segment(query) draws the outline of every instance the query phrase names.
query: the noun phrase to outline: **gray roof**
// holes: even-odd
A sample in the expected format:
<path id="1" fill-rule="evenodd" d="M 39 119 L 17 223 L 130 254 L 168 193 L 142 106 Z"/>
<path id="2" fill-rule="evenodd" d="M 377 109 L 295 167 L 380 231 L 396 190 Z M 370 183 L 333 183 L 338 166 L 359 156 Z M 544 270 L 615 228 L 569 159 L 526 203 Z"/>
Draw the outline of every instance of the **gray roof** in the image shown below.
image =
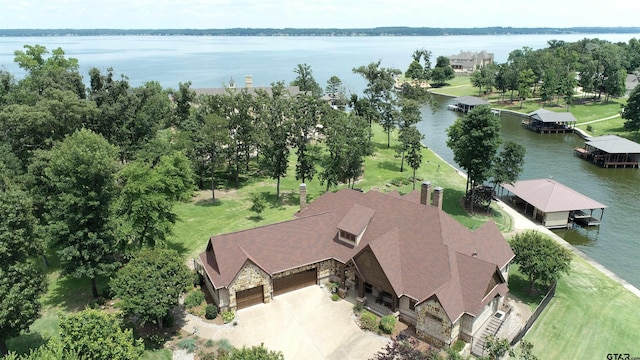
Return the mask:
<path id="1" fill-rule="evenodd" d="M 490 104 L 485 100 L 477 97 L 471 96 L 464 96 L 453 99 L 454 103 L 458 103 L 464 105 L 471 106 L 486 105 Z"/>
<path id="2" fill-rule="evenodd" d="M 573 122 L 577 122 L 577 119 L 569 112 L 555 112 L 545 109 L 539 109 L 535 111 L 528 114 L 528 116 L 536 120 L 538 120 L 544 123 L 552 123 Z"/>
<path id="3" fill-rule="evenodd" d="M 598 149 L 603 151 L 607 153 L 622 154 L 640 154 L 640 144 L 624 138 L 614 135 L 605 135 L 607 136 L 592 137 L 587 139 L 587 145 Z"/>
<path id="4" fill-rule="evenodd" d="M 591 209 L 600 209 L 607 208 L 607 206 L 580 193 L 552 179 L 535 179 L 531 180 L 518 181 L 514 185 L 508 184 L 501 184 L 501 186 L 525 201 L 546 213 Z"/>

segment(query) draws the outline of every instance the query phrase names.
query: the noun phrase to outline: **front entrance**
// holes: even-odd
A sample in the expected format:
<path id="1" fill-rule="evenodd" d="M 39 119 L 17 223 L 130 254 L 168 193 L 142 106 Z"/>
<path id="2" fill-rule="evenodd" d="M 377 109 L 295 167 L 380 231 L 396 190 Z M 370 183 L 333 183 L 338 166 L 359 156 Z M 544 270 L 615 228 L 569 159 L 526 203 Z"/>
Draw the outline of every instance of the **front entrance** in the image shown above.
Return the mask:
<path id="1" fill-rule="evenodd" d="M 303 288 L 309 286 L 317 284 L 317 269 L 313 268 L 308 270 L 296 273 L 281 278 L 273 279 L 273 296 L 277 296 L 291 291 Z"/>
<path id="2" fill-rule="evenodd" d="M 261 285 L 256 287 L 236 292 L 236 307 L 238 310 L 244 308 L 254 305 L 264 303 L 263 286 Z"/>

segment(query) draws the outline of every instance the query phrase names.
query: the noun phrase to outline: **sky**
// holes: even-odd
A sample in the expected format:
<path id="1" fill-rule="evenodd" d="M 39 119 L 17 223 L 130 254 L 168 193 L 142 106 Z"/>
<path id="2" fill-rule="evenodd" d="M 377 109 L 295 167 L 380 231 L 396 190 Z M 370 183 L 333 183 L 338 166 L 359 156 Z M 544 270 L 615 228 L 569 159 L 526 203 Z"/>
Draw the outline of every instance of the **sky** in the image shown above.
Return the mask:
<path id="1" fill-rule="evenodd" d="M 634 0 L 536 0 L 492 0 L 488 1 L 470 0 L 445 1 L 439 0 L 0 0 L 0 29 L 40 28 L 75 28 L 150 29 L 182 28 L 205 29 L 245 27 L 250 28 L 365 28 L 389 26 L 428 27 L 455 27 L 464 28 L 497 26 L 512 27 L 574 27 L 578 26 L 619 27 L 640 26 L 637 10 L 628 7 L 638 7 Z"/>

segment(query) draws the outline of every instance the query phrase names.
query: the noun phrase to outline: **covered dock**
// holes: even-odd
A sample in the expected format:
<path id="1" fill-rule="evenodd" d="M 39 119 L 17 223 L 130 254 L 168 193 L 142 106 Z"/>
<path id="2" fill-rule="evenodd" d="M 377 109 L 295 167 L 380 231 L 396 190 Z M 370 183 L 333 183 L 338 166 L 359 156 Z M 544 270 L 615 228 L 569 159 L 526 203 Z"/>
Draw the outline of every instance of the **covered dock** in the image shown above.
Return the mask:
<path id="1" fill-rule="evenodd" d="M 474 107 L 484 105 L 489 105 L 489 102 L 483 99 L 477 97 L 469 96 L 458 97 L 453 99 L 453 104 L 449 105 L 447 109 L 455 111 L 460 111 L 466 113 L 474 108 Z"/>
<path id="2" fill-rule="evenodd" d="M 621 167 L 623 168 L 628 167 L 637 168 L 640 160 L 640 144 L 624 138 L 614 135 L 603 136 L 587 138 L 583 148 L 578 147 L 574 149 L 574 154 L 584 159 L 592 162 L 602 167 L 607 168 L 612 167 L 616 168 Z"/>
<path id="3" fill-rule="evenodd" d="M 530 113 L 529 113 L 526 120 L 523 120 L 522 125 L 531 130 L 541 133 L 560 133 L 573 132 L 576 124 L 577 120 L 570 112 L 555 112 L 544 109 L 539 109 Z"/>
<path id="4" fill-rule="evenodd" d="M 597 226 L 601 223 L 604 211 L 607 206 L 580 193 L 552 179 L 535 179 L 519 181 L 514 184 L 500 184 L 502 188 L 508 192 L 506 199 L 509 204 L 526 215 L 539 222 L 547 228 L 570 228 L 576 223 L 588 226 Z M 595 217 L 594 210 L 599 210 Z"/>

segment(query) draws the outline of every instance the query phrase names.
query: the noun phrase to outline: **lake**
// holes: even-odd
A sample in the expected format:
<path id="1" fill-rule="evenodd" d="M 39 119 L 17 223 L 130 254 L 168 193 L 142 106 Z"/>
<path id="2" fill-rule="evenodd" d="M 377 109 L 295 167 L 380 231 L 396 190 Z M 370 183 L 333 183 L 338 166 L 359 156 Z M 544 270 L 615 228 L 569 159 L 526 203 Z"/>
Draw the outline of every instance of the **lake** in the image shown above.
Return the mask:
<path id="1" fill-rule="evenodd" d="M 153 80 L 158 81 L 164 86 L 176 88 L 180 82 L 192 81 L 192 87 L 220 87 L 234 77 L 239 87 L 243 86 L 245 75 L 252 74 L 254 86 L 267 86 L 272 82 L 283 80 L 288 83 L 296 77 L 293 71 L 297 64 L 304 63 L 311 65 L 314 77 L 323 88 L 330 76 L 336 75 L 343 80 L 347 92 L 360 93 L 366 82 L 352 73 L 352 68 L 380 60 L 383 66 L 406 70 L 414 50 L 424 47 L 432 52 L 432 64 L 439 55 L 449 56 L 464 51 L 486 50 L 494 53 L 496 62 L 505 62 L 510 51 L 526 46 L 535 49 L 546 47 L 547 41 L 553 39 L 571 42 L 586 38 L 598 38 L 616 42 L 626 42 L 633 37 L 640 38 L 640 34 L 573 34 L 556 36 L 546 35 L 457 36 L 425 37 L 163 37 L 137 36 L 0 38 L 0 65 L 20 79 L 24 74 L 13 61 L 13 52 L 26 44 L 40 44 L 51 50 L 60 46 L 68 56 L 78 58 L 81 72 L 87 81 L 89 68 L 94 67 L 104 71 L 111 66 L 117 76 L 126 75 L 134 87 Z M 605 211 L 603 224 L 598 228 L 557 232 L 596 260 L 634 285 L 640 288 L 640 239 L 632 225 L 638 218 L 637 210 L 640 205 L 640 171 L 633 169 L 602 169 L 573 156 L 573 148 L 584 143 L 574 134 L 541 135 L 523 129 L 517 117 L 502 115 L 503 136 L 527 146 L 525 166 L 521 179 L 544 178 L 551 177 L 609 206 Z M 439 98 L 439 110 L 434 113 L 425 108 L 419 128 L 426 136 L 425 143 L 446 160 L 453 163 L 451 150 L 446 147 L 445 129 L 452 124 L 457 115 L 445 109 L 450 99 Z"/>

